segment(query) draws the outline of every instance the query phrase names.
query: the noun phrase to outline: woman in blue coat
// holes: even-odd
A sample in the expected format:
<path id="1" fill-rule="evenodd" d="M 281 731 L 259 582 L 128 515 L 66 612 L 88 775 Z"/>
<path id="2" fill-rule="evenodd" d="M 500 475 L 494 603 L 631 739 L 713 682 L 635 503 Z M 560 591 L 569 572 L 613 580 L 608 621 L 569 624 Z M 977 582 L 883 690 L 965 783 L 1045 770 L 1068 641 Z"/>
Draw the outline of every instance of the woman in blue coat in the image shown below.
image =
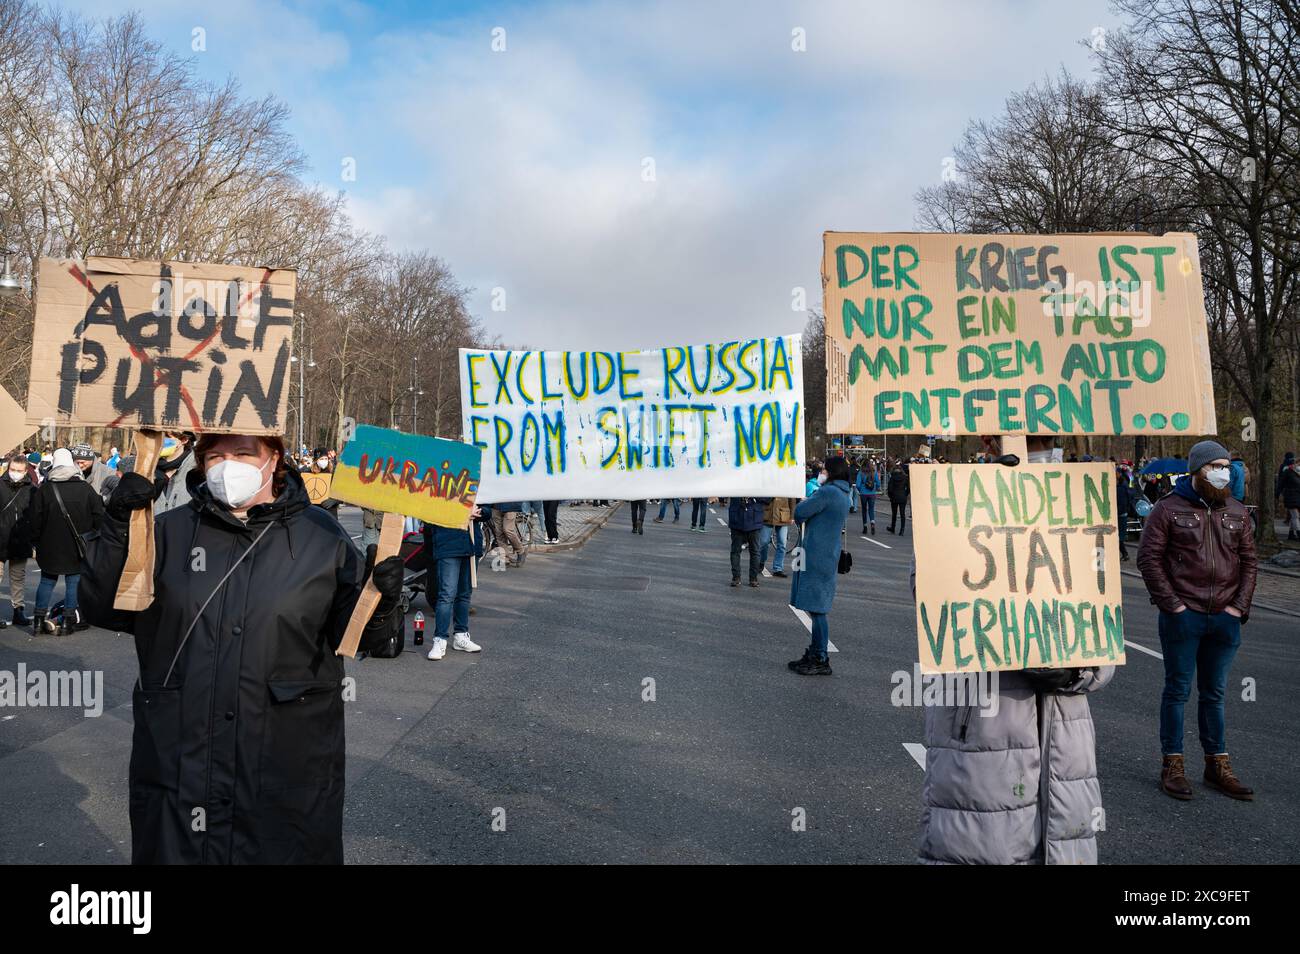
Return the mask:
<path id="1" fill-rule="evenodd" d="M 802 567 L 793 572 L 791 604 L 809 614 L 812 622 L 811 643 L 801 659 L 789 663 L 789 668 L 798 674 L 813 675 L 828 675 L 832 673 L 827 654 L 829 635 L 827 617 L 835 595 L 842 532 L 849 510 L 851 494 L 847 462 L 842 458 L 829 458 L 824 466 L 828 478 L 815 494 L 796 505 L 794 517 L 801 526 Z"/>

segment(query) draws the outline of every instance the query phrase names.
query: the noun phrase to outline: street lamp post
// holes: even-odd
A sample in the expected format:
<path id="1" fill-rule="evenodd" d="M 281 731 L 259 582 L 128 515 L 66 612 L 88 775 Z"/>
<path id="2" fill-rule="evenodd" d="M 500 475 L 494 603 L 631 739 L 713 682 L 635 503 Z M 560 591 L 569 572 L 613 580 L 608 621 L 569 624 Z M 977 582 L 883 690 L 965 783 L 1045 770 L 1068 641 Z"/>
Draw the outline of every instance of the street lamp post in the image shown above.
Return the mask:
<path id="1" fill-rule="evenodd" d="M 298 364 L 299 376 L 298 436 L 294 453 L 301 453 L 304 442 L 304 417 L 305 401 L 304 378 L 304 363 L 301 359 L 300 353 L 296 353 L 291 356 L 291 362 Z M 295 314 L 297 319 L 298 345 L 296 351 L 301 352 L 303 347 L 303 317 L 300 311 Z"/>
<path id="2" fill-rule="evenodd" d="M 4 248 L 0 248 L 0 254 L 3 258 L 3 269 L 0 273 L 0 297 L 12 297 L 17 295 L 25 289 L 25 283 L 11 272 L 10 261 L 11 250 Z"/>
<path id="3" fill-rule="evenodd" d="M 314 368 L 316 364 L 305 344 L 305 319 L 301 312 L 297 313 L 298 343 L 297 351 L 306 353 L 304 361 L 301 354 L 292 355 L 290 361 L 298 365 L 299 375 L 298 437 L 298 442 L 295 452 L 301 452 L 305 442 L 305 420 L 307 408 L 305 393 L 305 368 Z"/>
<path id="4" fill-rule="evenodd" d="M 418 354 L 413 356 L 413 377 L 412 381 L 413 399 L 413 410 L 412 433 L 419 433 L 418 420 L 418 399 L 423 393 L 420 383 L 418 367 Z"/>

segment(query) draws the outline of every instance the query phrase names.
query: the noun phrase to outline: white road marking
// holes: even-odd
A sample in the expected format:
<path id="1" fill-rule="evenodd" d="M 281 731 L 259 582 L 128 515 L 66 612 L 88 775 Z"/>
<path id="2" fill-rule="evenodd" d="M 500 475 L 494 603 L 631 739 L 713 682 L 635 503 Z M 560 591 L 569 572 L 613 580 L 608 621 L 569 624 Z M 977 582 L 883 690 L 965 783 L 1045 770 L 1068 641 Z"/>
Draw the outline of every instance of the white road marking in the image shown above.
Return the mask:
<path id="1" fill-rule="evenodd" d="M 812 631 L 812 622 L 810 617 L 806 612 L 791 605 L 790 606 L 791 610 L 802 623 L 810 635 Z M 834 652 L 837 653 L 838 651 L 833 642 L 828 639 L 827 648 L 828 653 Z"/>
<path id="2" fill-rule="evenodd" d="M 772 574 L 765 565 L 762 569 L 762 576 L 768 578 L 772 578 Z"/>
<path id="3" fill-rule="evenodd" d="M 908 753 L 917 763 L 924 772 L 926 765 L 926 750 L 923 744 L 916 743 L 901 743 Z"/>
<path id="4" fill-rule="evenodd" d="M 716 514 L 717 512 L 715 508 L 709 507 L 710 513 Z"/>
<path id="5" fill-rule="evenodd" d="M 726 527 L 727 525 L 726 521 L 719 517 L 717 520 L 718 523 L 723 526 Z"/>
<path id="6" fill-rule="evenodd" d="M 884 544 L 868 536 L 861 536 L 861 540 L 862 539 L 887 549 L 892 549 L 889 545 Z"/>
<path id="7" fill-rule="evenodd" d="M 1125 638 L 1125 647 L 1128 648 L 1130 647 L 1155 658 L 1163 660 L 1163 656 L 1161 653 L 1140 645 Z"/>

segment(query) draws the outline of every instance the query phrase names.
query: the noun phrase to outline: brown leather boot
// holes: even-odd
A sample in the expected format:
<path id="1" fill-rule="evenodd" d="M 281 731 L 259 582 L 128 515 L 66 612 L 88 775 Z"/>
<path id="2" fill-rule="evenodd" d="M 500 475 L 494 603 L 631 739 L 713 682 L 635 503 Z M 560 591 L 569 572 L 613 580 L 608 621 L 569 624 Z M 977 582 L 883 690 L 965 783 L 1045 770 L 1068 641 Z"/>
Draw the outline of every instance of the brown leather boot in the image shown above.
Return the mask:
<path id="1" fill-rule="evenodd" d="M 1204 783 L 1232 798 L 1240 800 L 1253 800 L 1254 791 L 1240 782 L 1233 773 L 1227 752 L 1222 754 L 1205 756 L 1205 764 Z"/>
<path id="2" fill-rule="evenodd" d="M 1185 776 L 1184 759 L 1183 755 L 1165 755 L 1163 759 L 1162 771 L 1160 785 L 1162 791 L 1174 798 L 1181 800 L 1190 800 L 1193 796 L 1193 790 Z"/>

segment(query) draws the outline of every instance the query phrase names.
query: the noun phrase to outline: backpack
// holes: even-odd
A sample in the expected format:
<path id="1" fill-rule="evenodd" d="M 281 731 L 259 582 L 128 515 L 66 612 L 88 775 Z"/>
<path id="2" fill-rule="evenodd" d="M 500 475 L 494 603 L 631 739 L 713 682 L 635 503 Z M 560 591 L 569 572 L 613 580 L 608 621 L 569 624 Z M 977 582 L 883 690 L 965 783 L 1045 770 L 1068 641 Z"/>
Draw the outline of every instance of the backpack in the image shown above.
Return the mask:
<path id="1" fill-rule="evenodd" d="M 368 655 L 377 658 L 397 658 L 402 655 L 405 645 L 405 617 L 394 614 L 397 623 L 387 640 L 370 650 Z"/>

